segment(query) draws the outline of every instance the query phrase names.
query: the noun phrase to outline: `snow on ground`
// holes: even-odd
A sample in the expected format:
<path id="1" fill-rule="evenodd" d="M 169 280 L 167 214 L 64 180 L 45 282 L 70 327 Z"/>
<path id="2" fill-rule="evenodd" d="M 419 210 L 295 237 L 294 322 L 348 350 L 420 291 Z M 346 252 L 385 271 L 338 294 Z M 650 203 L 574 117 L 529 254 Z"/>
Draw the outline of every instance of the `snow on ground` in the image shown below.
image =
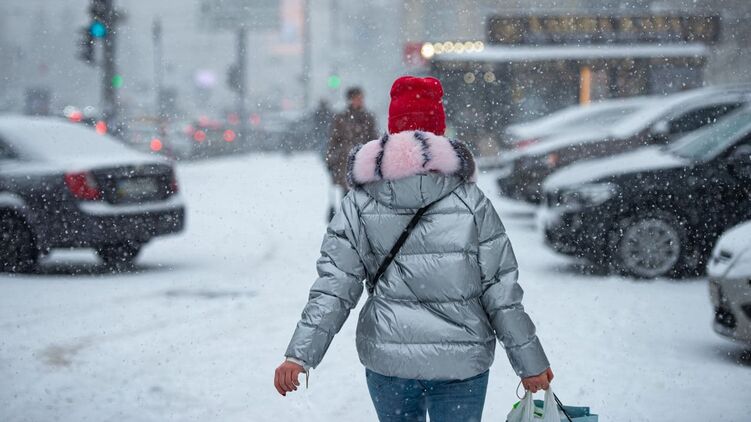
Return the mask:
<path id="1" fill-rule="evenodd" d="M 179 177 L 189 210 L 185 234 L 155 241 L 144 250 L 136 271 L 118 275 L 106 274 L 89 251 L 60 253 L 50 256 L 40 274 L 21 276 L 0 275 L 0 420 L 5 421 L 289 421 L 376 420 L 354 345 L 356 317 L 348 320 L 322 364 L 311 373 L 310 388 L 281 398 L 272 386 L 272 379 L 315 276 L 315 262 L 325 225 L 327 185 L 323 168 L 314 156 L 259 155 L 185 164 L 179 166 Z M 589 405 L 606 421 L 748 421 L 751 410 L 748 352 L 716 336 L 711 329 L 712 313 L 705 280 L 671 281 L 635 281 L 618 277 L 586 275 L 580 266 L 545 249 L 534 227 L 533 210 L 526 205 L 495 200 L 519 258 L 526 303 L 556 373 L 554 388 L 564 402 Z M 517 381 L 500 347 L 490 380 L 485 413 L 486 420 L 503 420 L 515 399 Z M 492 176 L 484 174 L 479 182 L 486 192 L 494 192 Z"/>

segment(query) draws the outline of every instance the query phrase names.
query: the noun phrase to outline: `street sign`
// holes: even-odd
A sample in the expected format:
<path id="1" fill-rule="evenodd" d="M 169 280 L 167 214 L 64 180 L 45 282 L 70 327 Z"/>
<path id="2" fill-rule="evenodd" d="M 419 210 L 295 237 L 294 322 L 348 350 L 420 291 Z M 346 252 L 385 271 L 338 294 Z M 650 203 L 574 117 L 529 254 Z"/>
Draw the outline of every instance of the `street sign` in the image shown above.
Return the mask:
<path id="1" fill-rule="evenodd" d="M 280 25 L 280 0 L 202 0 L 199 4 L 199 23 L 205 29 L 213 31 L 233 30 L 243 26 L 249 31 L 273 31 L 278 29 Z"/>

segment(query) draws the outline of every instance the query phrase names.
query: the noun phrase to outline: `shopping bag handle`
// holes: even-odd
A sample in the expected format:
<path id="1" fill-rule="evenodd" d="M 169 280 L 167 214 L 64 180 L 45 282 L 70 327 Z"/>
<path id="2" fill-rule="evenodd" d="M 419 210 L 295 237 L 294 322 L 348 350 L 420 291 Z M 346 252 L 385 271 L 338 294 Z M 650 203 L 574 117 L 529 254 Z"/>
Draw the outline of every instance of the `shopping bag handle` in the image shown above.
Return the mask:
<path id="1" fill-rule="evenodd" d="M 563 406 L 563 405 L 555 393 L 553 393 L 554 398 L 560 410 L 566 417 L 569 422 L 573 422 L 570 416 L 566 411 Z"/>
<path id="2" fill-rule="evenodd" d="M 562 402 L 559 399 L 555 393 L 553 393 L 554 398 L 558 407 L 560 410 L 566 417 L 569 422 L 573 422 L 570 416 L 566 411 L 563 406 Z M 519 397 L 518 388 L 518 387 L 522 385 L 521 379 L 518 385 L 515 392 L 518 398 L 521 399 L 523 398 Z"/>

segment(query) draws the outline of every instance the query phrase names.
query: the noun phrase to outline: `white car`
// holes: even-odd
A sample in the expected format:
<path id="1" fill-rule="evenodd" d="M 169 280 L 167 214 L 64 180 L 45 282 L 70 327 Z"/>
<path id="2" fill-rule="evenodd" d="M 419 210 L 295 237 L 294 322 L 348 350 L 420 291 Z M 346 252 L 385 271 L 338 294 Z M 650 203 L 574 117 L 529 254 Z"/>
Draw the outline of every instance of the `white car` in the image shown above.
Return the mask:
<path id="1" fill-rule="evenodd" d="M 714 329 L 720 335 L 751 345 L 751 220 L 734 227 L 723 234 L 715 246 L 708 267 L 711 300 L 715 310 Z"/>
<path id="2" fill-rule="evenodd" d="M 605 100 L 585 105 L 574 105 L 560 110 L 538 119 L 509 126 L 504 132 L 504 139 L 507 146 L 516 149 L 523 149 L 550 137 L 571 132 L 603 130 L 608 128 L 628 116 L 660 101 L 665 97 L 655 96 L 637 97 Z"/>

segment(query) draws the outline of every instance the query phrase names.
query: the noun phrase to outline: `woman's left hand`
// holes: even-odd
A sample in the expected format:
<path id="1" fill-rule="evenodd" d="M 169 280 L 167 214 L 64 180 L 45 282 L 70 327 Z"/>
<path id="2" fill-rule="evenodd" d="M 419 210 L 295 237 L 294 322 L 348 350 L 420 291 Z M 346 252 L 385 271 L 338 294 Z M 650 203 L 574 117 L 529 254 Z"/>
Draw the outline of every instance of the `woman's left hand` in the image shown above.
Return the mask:
<path id="1" fill-rule="evenodd" d="M 553 380 L 554 376 L 551 368 L 549 368 L 539 375 L 525 378 L 522 379 L 522 383 L 525 389 L 533 393 L 535 393 L 540 390 L 547 390 L 549 387 L 551 381 Z"/>

